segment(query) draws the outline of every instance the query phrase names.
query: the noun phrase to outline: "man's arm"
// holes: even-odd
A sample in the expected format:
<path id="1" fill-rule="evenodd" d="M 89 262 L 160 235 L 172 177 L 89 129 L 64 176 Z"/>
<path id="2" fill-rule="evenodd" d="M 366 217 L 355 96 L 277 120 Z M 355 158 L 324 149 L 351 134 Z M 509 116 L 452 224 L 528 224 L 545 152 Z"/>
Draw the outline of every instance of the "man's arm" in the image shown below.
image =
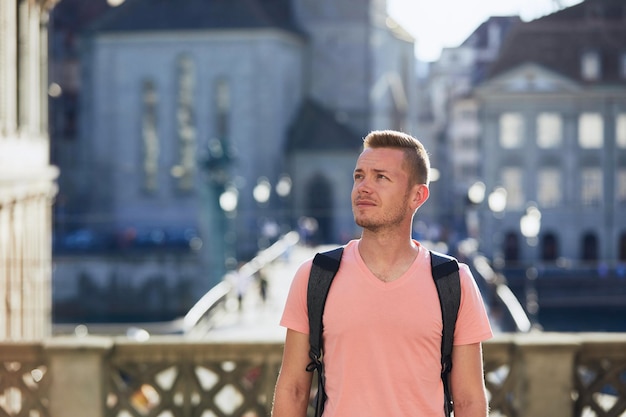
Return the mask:
<path id="1" fill-rule="evenodd" d="M 285 342 L 282 364 L 275 389 L 273 407 L 271 417 L 306 417 L 307 408 L 308 406 L 312 379 L 312 373 L 305 370 L 310 360 L 308 355 L 309 351 L 309 335 L 288 329 Z"/>
<path id="2" fill-rule="evenodd" d="M 452 361 L 453 364 L 450 377 L 450 387 L 452 396 L 454 403 L 454 411 L 455 417 L 485 417 L 489 414 L 484 381 L 482 351 L 481 343 L 453 346 Z"/>

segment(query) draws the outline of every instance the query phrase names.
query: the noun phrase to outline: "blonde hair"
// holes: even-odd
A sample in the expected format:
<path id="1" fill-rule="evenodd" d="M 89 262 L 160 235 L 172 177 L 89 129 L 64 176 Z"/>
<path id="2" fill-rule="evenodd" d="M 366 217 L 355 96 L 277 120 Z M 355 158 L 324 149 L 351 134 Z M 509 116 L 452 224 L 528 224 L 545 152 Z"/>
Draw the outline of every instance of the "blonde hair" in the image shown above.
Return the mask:
<path id="1" fill-rule="evenodd" d="M 379 130 L 370 132 L 364 139 L 363 144 L 364 149 L 371 148 L 393 148 L 402 150 L 404 153 L 404 164 L 410 175 L 411 180 L 416 184 L 429 184 L 430 160 L 426 150 L 420 141 L 408 134 L 402 132 L 391 130 Z"/>

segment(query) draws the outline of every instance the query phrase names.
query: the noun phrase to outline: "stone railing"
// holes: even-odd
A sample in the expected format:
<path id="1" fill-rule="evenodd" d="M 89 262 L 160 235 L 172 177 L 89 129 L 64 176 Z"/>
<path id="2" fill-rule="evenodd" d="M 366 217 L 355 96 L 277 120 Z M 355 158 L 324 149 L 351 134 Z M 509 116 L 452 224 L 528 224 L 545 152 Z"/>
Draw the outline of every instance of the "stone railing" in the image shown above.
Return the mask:
<path id="1" fill-rule="evenodd" d="M 272 394 L 282 355 L 282 343 L 216 343 L 179 337 L 158 337 L 142 343 L 124 339 L 89 336 L 84 338 L 66 337 L 53 338 L 42 343 L 0 343 L 0 415 L 15 417 L 168 417 L 215 416 L 261 417 L 269 415 Z M 605 417 L 626 415 L 626 334 L 569 334 L 531 333 L 498 336 L 484 345 L 485 377 L 490 397 L 491 415 L 501 417 Z"/>

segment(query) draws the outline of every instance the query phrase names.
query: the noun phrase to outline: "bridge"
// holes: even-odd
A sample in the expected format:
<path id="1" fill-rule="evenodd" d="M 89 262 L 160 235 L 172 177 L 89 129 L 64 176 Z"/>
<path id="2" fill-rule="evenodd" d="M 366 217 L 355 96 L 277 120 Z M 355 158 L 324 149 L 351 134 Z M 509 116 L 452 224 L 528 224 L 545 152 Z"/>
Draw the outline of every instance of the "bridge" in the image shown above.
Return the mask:
<path id="1" fill-rule="evenodd" d="M 276 246 L 261 254 L 247 265 L 242 275 L 249 278 L 262 269 L 271 279 L 265 300 L 252 279 L 240 306 L 230 277 L 210 292 L 183 318 L 153 328 L 129 327 L 120 336 L 119 329 L 77 327 L 68 332 L 40 342 L 0 343 L 0 415 L 55 417 L 184 417 L 192 416 L 260 417 L 269 415 L 274 385 L 280 366 L 284 333 L 278 323 L 291 278 L 298 265 L 318 249 L 283 242 L 283 247 Z M 501 276 L 492 270 L 484 258 L 476 256 L 469 259 L 486 287 L 494 290 L 493 297 L 503 303 L 510 302 L 513 307 L 509 313 L 514 324 L 524 328 L 516 332 L 499 332 L 494 339 L 484 343 L 485 377 L 492 417 L 612 417 L 626 415 L 626 333 L 547 333 L 533 330 L 520 314 L 521 306 L 513 300 Z"/>

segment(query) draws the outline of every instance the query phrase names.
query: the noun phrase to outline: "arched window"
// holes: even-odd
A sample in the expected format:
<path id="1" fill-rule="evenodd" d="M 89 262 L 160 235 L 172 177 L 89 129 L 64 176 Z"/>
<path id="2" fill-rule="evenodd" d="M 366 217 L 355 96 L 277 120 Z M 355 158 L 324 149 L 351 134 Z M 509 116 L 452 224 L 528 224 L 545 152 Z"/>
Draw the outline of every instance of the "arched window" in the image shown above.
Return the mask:
<path id="1" fill-rule="evenodd" d="M 541 259 L 544 261 L 554 261 L 558 258 L 559 254 L 558 241 L 557 237 L 552 233 L 546 233 L 541 240 Z"/>
<path id="2" fill-rule="evenodd" d="M 598 261 L 598 240 L 596 234 L 592 232 L 588 232 L 583 235 L 581 245 L 581 259 L 584 261 Z"/>
<path id="3" fill-rule="evenodd" d="M 330 181 L 323 175 L 318 173 L 310 181 L 307 188 L 307 199 L 306 204 L 307 212 L 307 216 L 316 219 L 318 228 L 313 237 L 314 243 L 328 243 L 333 241 L 333 209 L 332 186 Z"/>
<path id="4" fill-rule="evenodd" d="M 142 144 L 143 154 L 142 163 L 143 171 L 143 187 L 146 192 L 155 192 L 158 188 L 158 175 L 160 147 L 157 126 L 157 112 L 158 98 L 154 81 L 147 79 L 143 81 L 142 90 Z"/>
<path id="5" fill-rule="evenodd" d="M 195 168 L 196 154 L 196 137 L 194 97 L 195 83 L 195 66 L 190 56 L 183 54 L 178 58 L 177 65 L 177 106 L 176 110 L 177 130 L 179 152 L 177 165 L 173 167 L 172 174 L 178 181 L 178 189 L 187 192 L 192 190 L 194 185 L 193 181 Z"/>
<path id="6" fill-rule="evenodd" d="M 507 232 L 505 236 L 504 242 L 504 246 L 503 250 L 504 254 L 505 262 L 509 263 L 510 262 L 519 262 L 519 237 L 517 233 L 513 232 Z"/>

